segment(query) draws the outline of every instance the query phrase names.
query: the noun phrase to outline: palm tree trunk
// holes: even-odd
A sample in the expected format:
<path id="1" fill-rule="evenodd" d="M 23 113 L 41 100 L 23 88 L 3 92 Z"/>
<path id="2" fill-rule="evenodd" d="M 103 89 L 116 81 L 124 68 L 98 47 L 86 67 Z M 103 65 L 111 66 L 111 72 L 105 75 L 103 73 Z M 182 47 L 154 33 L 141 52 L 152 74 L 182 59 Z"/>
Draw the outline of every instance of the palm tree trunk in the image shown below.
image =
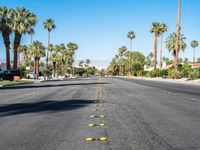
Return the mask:
<path id="1" fill-rule="evenodd" d="M 50 30 L 48 33 L 48 44 L 47 53 L 46 64 L 46 68 L 48 71 L 48 64 L 49 56 L 49 52 L 50 38 Z"/>
<path id="2" fill-rule="evenodd" d="M 9 32 L 2 32 L 2 34 L 5 46 L 6 50 L 6 69 L 11 69 L 10 62 L 10 41 L 9 34 L 10 36 Z"/>
<path id="3" fill-rule="evenodd" d="M 122 76 L 122 56 L 120 59 L 120 66 L 119 75 Z"/>
<path id="4" fill-rule="evenodd" d="M 18 48 L 20 45 L 22 34 L 21 34 L 17 31 L 15 31 L 14 46 L 14 54 L 13 65 L 13 69 L 17 69 L 18 67 Z"/>
<path id="5" fill-rule="evenodd" d="M 193 63 L 195 63 L 195 47 L 193 50 Z"/>
<path id="6" fill-rule="evenodd" d="M 177 27 L 177 31 L 176 36 L 177 34 L 176 43 L 176 56 L 175 65 L 175 69 L 178 70 L 178 59 L 179 55 L 178 57 L 179 51 L 179 47 L 180 33 L 181 28 L 180 25 L 181 10 L 181 0 L 178 0 L 178 14 Z"/>
<path id="7" fill-rule="evenodd" d="M 55 76 L 56 72 L 56 62 L 53 62 L 54 74 Z"/>
<path id="8" fill-rule="evenodd" d="M 36 58 L 36 74 L 40 73 L 39 72 L 39 58 Z"/>
<path id="9" fill-rule="evenodd" d="M 129 59 L 129 76 L 131 76 L 131 67 L 132 61 L 131 63 L 131 58 L 132 44 L 132 39 L 130 39 L 130 46 Z"/>
<path id="10" fill-rule="evenodd" d="M 154 70 L 156 70 L 157 58 L 157 34 L 155 32 L 154 37 Z"/>
<path id="11" fill-rule="evenodd" d="M 163 35 L 161 35 L 161 41 L 160 54 L 160 68 L 162 68 L 162 53 L 163 41 Z"/>
<path id="12" fill-rule="evenodd" d="M 62 59 L 62 67 L 61 65 L 62 71 L 62 76 L 66 75 L 65 74 L 64 67 L 64 61 Z"/>

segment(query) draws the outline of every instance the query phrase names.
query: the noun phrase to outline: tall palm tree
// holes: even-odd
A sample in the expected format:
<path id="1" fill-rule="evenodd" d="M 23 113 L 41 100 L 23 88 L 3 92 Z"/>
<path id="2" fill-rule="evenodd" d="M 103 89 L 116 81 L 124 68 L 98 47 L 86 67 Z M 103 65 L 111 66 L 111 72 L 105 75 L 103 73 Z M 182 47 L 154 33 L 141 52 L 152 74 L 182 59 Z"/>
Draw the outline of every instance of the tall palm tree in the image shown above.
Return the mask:
<path id="1" fill-rule="evenodd" d="M 151 33 L 154 33 L 154 70 L 156 70 L 157 58 L 157 39 L 158 37 L 161 33 L 161 24 L 157 22 L 155 22 L 152 24 Z"/>
<path id="2" fill-rule="evenodd" d="M 6 69 L 11 69 L 10 62 L 10 35 L 12 31 L 11 25 L 12 23 L 12 16 L 11 18 L 13 11 L 12 9 L 8 9 L 7 7 L 0 7 L 0 32 L 2 32 L 2 35 L 6 51 Z"/>
<path id="3" fill-rule="evenodd" d="M 124 69 L 123 58 L 124 54 L 127 50 L 127 47 L 125 46 L 121 46 L 123 47 L 119 48 L 119 52 L 120 62 L 120 75 L 122 75 L 123 77 L 124 73 Z"/>
<path id="4" fill-rule="evenodd" d="M 26 57 L 28 57 L 27 52 L 28 50 L 28 46 L 24 45 L 22 45 L 18 47 L 18 52 L 23 54 L 23 64 L 26 65 L 27 65 L 28 58 Z"/>
<path id="5" fill-rule="evenodd" d="M 53 20 L 49 18 L 48 19 L 47 18 L 45 22 L 43 22 L 44 29 L 47 29 L 48 31 L 48 46 L 46 47 L 49 47 L 50 43 L 50 34 L 52 30 L 56 28 L 56 26 L 54 22 L 54 20 Z M 47 50 L 46 59 L 46 65 L 48 71 L 48 65 L 49 53 L 49 49 Z"/>
<path id="6" fill-rule="evenodd" d="M 41 57 L 45 57 L 45 48 L 41 42 L 37 41 L 33 41 L 33 43 L 34 44 L 30 45 L 29 49 L 29 53 L 33 58 L 34 56 L 34 71 L 37 75 L 39 72 L 39 62 Z"/>
<path id="7" fill-rule="evenodd" d="M 130 31 L 130 33 L 129 31 L 127 36 L 130 40 L 130 53 L 132 51 L 133 41 L 134 38 L 136 38 L 135 33 L 132 31 Z M 131 55 L 129 55 L 129 77 L 131 74 Z"/>
<path id="8" fill-rule="evenodd" d="M 191 46 L 193 49 L 193 63 L 195 63 L 195 48 L 198 47 L 199 44 L 198 41 L 194 40 L 191 42 Z"/>
<path id="9" fill-rule="evenodd" d="M 175 58 L 175 62 L 174 62 L 176 70 L 178 70 L 178 60 L 179 54 L 178 56 L 179 52 L 179 47 L 180 49 L 179 45 L 180 47 L 179 40 L 180 42 L 180 37 L 181 23 L 181 0 L 178 0 L 178 15 L 177 24 L 176 39 L 176 46 L 175 50 L 176 48 Z"/>
<path id="10" fill-rule="evenodd" d="M 170 34 L 167 38 L 165 42 L 166 44 L 166 48 L 170 51 L 168 52 L 172 52 L 172 54 L 174 57 L 174 67 L 176 64 L 175 65 L 176 61 L 176 44 L 177 34 L 175 33 L 171 33 L 173 34 Z M 179 47 L 178 45 L 179 49 L 179 50 L 184 51 L 186 49 L 187 45 L 185 42 L 186 39 L 183 34 L 181 34 L 179 40 Z"/>
<path id="11" fill-rule="evenodd" d="M 58 58 L 61 63 L 61 68 L 62 76 L 65 76 L 65 66 L 67 59 L 68 61 L 67 49 L 65 45 L 66 44 L 61 43 L 63 44 L 57 45 L 56 44 L 55 48 L 58 52 Z"/>
<path id="12" fill-rule="evenodd" d="M 85 62 L 87 66 L 88 67 L 90 66 L 88 65 L 92 62 L 88 59 L 87 58 Z"/>
<path id="13" fill-rule="evenodd" d="M 51 52 L 49 60 L 52 62 L 53 66 L 53 72 L 55 76 L 57 73 L 57 63 L 59 60 L 59 53 L 58 55 L 59 51 L 59 47 L 58 49 L 51 44 L 50 43 L 51 48 L 48 48 L 52 51 Z"/>
<path id="14" fill-rule="evenodd" d="M 160 69 L 162 66 L 162 55 L 163 41 L 163 35 L 166 31 L 167 33 L 168 28 L 166 24 L 161 24 L 161 30 L 160 34 L 161 40 L 160 55 Z"/>
<path id="15" fill-rule="evenodd" d="M 113 58 L 111 64 L 113 76 L 116 72 L 117 64 L 117 62 L 115 58 Z"/>
<path id="16" fill-rule="evenodd" d="M 67 44 L 67 47 L 69 51 L 69 56 L 70 54 L 71 58 L 70 60 L 74 62 L 70 62 L 73 63 L 72 70 L 73 68 L 72 73 L 74 76 L 75 72 L 75 51 L 79 48 L 77 44 L 75 43 L 70 42 L 70 43 Z"/>
<path id="17" fill-rule="evenodd" d="M 17 66 L 18 58 L 18 48 L 20 45 L 22 35 L 29 32 L 32 27 L 36 24 L 38 20 L 36 15 L 32 12 L 31 12 L 24 7 L 19 8 L 18 6 L 17 8 L 13 14 L 13 22 L 12 27 L 14 31 L 15 36 L 14 39 L 14 54 L 13 65 L 13 69 L 17 69 L 18 65 Z"/>
<path id="18" fill-rule="evenodd" d="M 82 59 L 79 63 L 79 67 L 81 67 L 82 69 L 84 62 Z"/>

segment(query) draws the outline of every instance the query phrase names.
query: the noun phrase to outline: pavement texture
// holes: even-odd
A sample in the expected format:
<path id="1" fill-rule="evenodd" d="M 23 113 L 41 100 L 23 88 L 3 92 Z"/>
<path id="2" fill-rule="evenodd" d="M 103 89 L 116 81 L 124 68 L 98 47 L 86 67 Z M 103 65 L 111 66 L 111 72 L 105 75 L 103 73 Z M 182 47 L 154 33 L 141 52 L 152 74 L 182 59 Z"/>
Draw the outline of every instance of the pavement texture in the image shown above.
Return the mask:
<path id="1" fill-rule="evenodd" d="M 61 81 L 51 81 L 35 84 L 6 87 L 0 89 L 0 149 L 3 150 L 200 150 L 200 86 L 191 85 L 177 84 L 162 82 L 129 79 L 107 78 L 98 79 L 96 78 L 86 78 L 84 79 L 73 79 Z M 102 137 L 107 137 L 108 141 L 98 141 Z M 90 137 L 94 138 L 94 141 L 86 141 L 85 139 Z M 88 124 L 97 124 L 93 127 L 89 127 Z M 89 118 L 92 114 L 96 118 Z M 98 126 L 103 122 L 105 126 Z M 103 118 L 99 117 L 104 114 Z"/>

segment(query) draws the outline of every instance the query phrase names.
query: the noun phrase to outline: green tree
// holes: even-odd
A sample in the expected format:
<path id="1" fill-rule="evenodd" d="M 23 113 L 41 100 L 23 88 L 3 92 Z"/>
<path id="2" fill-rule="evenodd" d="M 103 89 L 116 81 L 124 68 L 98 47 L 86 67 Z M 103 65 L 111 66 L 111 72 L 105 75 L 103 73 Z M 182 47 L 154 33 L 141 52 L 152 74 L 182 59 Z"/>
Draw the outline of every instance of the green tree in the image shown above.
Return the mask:
<path id="1" fill-rule="evenodd" d="M 126 51 L 127 51 L 127 47 L 125 46 L 123 46 L 119 48 L 119 52 L 120 62 L 119 66 L 120 64 L 120 75 L 123 76 L 124 74 L 124 66 L 125 66 L 123 58 Z"/>
<path id="2" fill-rule="evenodd" d="M 0 7 L 0 32 L 2 32 L 2 35 L 6 51 L 6 69 L 11 69 L 10 62 L 10 35 L 12 31 L 11 24 L 12 26 L 12 20 L 13 22 L 11 15 L 12 17 L 13 11 L 12 9 L 8 9 L 7 7 Z"/>
<path id="3" fill-rule="evenodd" d="M 29 49 L 29 53 L 33 58 L 34 56 L 34 72 L 38 74 L 39 72 L 39 62 L 41 57 L 45 57 L 45 48 L 42 43 L 38 41 L 34 41 L 32 45 L 30 45 Z"/>
<path id="4" fill-rule="evenodd" d="M 133 39 L 137 38 L 136 37 L 134 32 L 132 31 L 128 32 L 128 35 L 127 36 L 130 40 L 130 53 L 132 51 L 133 41 Z M 131 59 L 129 56 L 129 75 L 131 75 Z"/>
<path id="5" fill-rule="evenodd" d="M 51 48 L 48 49 L 52 51 L 51 52 L 49 60 L 52 62 L 53 66 L 53 74 L 56 75 L 57 73 L 57 63 L 59 62 L 59 58 L 58 51 L 60 49 L 56 49 L 52 44 L 50 44 Z"/>
<path id="6" fill-rule="evenodd" d="M 155 21 L 152 25 L 151 29 L 151 33 L 154 33 L 154 70 L 156 70 L 157 58 L 157 39 L 158 37 L 161 33 L 162 28 L 160 23 L 156 22 Z"/>
<path id="7" fill-rule="evenodd" d="M 86 66 L 89 67 L 89 64 L 92 62 L 88 59 L 86 59 L 85 62 Z"/>
<path id="8" fill-rule="evenodd" d="M 17 69 L 18 55 L 18 48 L 20 45 L 21 39 L 23 34 L 28 33 L 32 27 L 36 24 L 38 20 L 36 16 L 33 12 L 31 12 L 24 7 L 18 8 L 20 7 L 17 7 L 13 14 L 12 19 L 13 17 L 12 28 L 14 31 L 15 36 L 14 39 L 14 54 L 13 65 L 13 69 Z"/>
<path id="9" fill-rule="evenodd" d="M 24 45 L 22 45 L 18 47 L 18 52 L 23 54 L 23 65 L 27 66 L 28 62 L 28 53 L 27 55 L 28 50 L 28 46 Z"/>
<path id="10" fill-rule="evenodd" d="M 145 57 L 142 53 L 135 51 L 133 52 L 128 52 L 124 55 L 128 58 L 129 57 L 131 57 L 131 63 L 132 61 L 131 66 L 132 70 L 134 75 L 139 75 L 141 71 L 143 71 L 145 63 Z M 126 70 L 128 70 L 128 65 L 126 65 Z M 128 63 L 129 62 L 125 63 L 128 64 Z"/>
<path id="11" fill-rule="evenodd" d="M 45 22 L 43 22 L 44 29 L 47 29 L 48 31 L 48 46 L 47 47 L 49 48 L 50 42 L 50 34 L 52 30 L 56 28 L 56 26 L 53 19 L 48 18 L 48 20 L 47 18 Z M 48 50 L 47 48 L 46 61 L 46 67 L 48 71 L 48 65 L 49 53 L 49 49 Z"/>
<path id="12" fill-rule="evenodd" d="M 72 57 L 68 60 L 70 60 L 72 61 L 68 63 L 74 64 L 73 65 L 72 67 L 71 65 L 72 71 L 73 76 L 75 73 L 75 53 L 78 48 L 79 48 L 77 44 L 75 43 L 70 42 L 70 43 L 67 44 L 68 54 L 68 55 Z"/>
<path id="13" fill-rule="evenodd" d="M 198 47 L 199 44 L 198 41 L 194 40 L 191 42 L 191 46 L 193 49 L 193 63 L 195 63 L 195 48 Z"/>
<path id="14" fill-rule="evenodd" d="M 167 38 L 165 42 L 166 43 L 166 47 L 169 51 L 170 53 L 171 51 L 174 58 L 174 65 L 175 67 L 176 57 L 176 39 L 177 39 L 176 35 L 177 37 L 176 33 L 171 33 L 173 34 L 170 34 Z M 179 45 L 179 50 L 184 51 L 186 49 L 187 45 L 185 42 L 186 39 L 182 33 L 179 38 L 179 43 L 178 41 Z"/>
<path id="15" fill-rule="evenodd" d="M 197 62 L 200 63 L 200 58 L 197 58 Z"/>
<path id="16" fill-rule="evenodd" d="M 83 68 L 84 61 L 82 59 L 79 63 L 79 67 Z"/>
<path id="17" fill-rule="evenodd" d="M 68 63 L 70 61 L 71 57 L 69 50 L 69 49 L 66 48 L 65 44 L 61 43 L 63 44 L 57 45 L 56 44 L 55 48 L 58 52 L 58 58 L 61 63 L 61 72 L 62 76 L 65 76 L 65 69 L 66 61 Z"/>

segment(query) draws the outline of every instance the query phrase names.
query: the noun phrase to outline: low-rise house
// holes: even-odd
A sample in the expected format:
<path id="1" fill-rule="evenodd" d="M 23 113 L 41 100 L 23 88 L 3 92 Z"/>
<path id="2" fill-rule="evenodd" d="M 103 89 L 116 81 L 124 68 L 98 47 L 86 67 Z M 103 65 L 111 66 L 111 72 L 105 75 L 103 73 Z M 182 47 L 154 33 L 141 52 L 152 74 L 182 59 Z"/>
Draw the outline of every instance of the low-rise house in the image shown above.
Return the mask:
<path id="1" fill-rule="evenodd" d="M 196 64 L 192 64 L 192 68 L 194 69 L 195 68 L 200 68 L 200 63 L 194 63 Z"/>

